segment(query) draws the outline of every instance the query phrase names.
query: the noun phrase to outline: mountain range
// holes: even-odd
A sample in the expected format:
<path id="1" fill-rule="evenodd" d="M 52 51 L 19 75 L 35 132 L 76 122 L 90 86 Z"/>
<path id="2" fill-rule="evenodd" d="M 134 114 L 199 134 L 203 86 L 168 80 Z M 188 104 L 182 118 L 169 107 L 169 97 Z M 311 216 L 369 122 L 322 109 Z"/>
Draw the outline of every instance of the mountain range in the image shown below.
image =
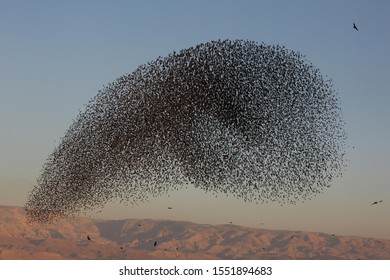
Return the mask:
<path id="1" fill-rule="evenodd" d="M 376 260 L 383 259 L 390 260 L 390 240 L 355 236 L 339 236 L 329 233 L 277 230 L 243 227 L 232 224 L 215 225 L 199 224 L 183 221 L 140 219 L 108 220 L 84 218 L 74 218 L 64 219 L 48 225 L 32 224 L 27 221 L 22 207 L 8 206 L 0 206 L 0 259 L 131 259 L 222 259 L 226 260 L 237 259 L 333 259 L 367 259 Z"/>

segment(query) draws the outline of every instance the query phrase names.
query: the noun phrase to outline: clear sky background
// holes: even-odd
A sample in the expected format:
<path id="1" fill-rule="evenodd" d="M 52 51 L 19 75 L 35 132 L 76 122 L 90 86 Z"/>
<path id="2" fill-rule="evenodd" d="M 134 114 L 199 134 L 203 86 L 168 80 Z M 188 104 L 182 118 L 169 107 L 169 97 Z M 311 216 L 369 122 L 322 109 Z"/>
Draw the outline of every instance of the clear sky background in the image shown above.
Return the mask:
<path id="1" fill-rule="evenodd" d="M 272 44 L 278 44 L 301 53 L 333 81 L 335 89 L 339 91 L 348 135 L 348 145 L 356 147 L 347 151 L 349 162 L 344 176 L 334 181 L 332 187 L 312 200 L 294 205 L 264 204 L 246 203 L 235 198 L 221 195 L 217 199 L 199 190 L 187 189 L 174 192 L 134 207 L 110 203 L 99 213 L 91 213 L 94 218 L 143 218 L 185 220 L 199 223 L 222 224 L 232 222 L 238 225 L 276 229 L 315 231 L 339 234 L 390 238 L 390 147 L 390 109 L 390 35 L 390 1 L 225 1 L 142 1 L 135 1 L 0 1 L 0 205 L 24 206 L 29 191 L 39 175 L 42 165 L 77 115 L 102 87 L 122 75 L 130 73 L 142 64 L 181 49 L 217 39 L 245 39 Z M 381 204 L 370 206 L 376 200 L 384 200 Z M 351 28 L 354 21 L 360 31 Z"/>

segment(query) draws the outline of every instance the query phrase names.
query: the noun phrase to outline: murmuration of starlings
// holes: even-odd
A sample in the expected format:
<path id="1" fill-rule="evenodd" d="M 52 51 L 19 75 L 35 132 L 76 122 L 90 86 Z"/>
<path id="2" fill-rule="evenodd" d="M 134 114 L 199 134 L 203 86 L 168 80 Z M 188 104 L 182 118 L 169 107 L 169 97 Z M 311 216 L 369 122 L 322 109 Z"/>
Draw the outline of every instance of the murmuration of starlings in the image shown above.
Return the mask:
<path id="1" fill-rule="evenodd" d="M 153 197 L 183 188 L 198 188 L 215 195 L 222 194 L 231 195 L 245 201 L 261 202 L 294 203 L 312 198 L 330 186 L 335 178 L 341 176 L 345 169 L 346 135 L 338 91 L 334 91 L 332 81 L 326 78 L 301 54 L 278 45 L 271 45 L 243 40 L 219 40 L 201 44 L 162 57 L 140 66 L 130 74 L 122 76 L 103 88 L 86 106 L 85 110 L 78 115 L 43 166 L 41 173 L 29 194 L 25 207 L 28 221 L 45 223 L 103 207 L 108 201 L 137 204 Z"/>

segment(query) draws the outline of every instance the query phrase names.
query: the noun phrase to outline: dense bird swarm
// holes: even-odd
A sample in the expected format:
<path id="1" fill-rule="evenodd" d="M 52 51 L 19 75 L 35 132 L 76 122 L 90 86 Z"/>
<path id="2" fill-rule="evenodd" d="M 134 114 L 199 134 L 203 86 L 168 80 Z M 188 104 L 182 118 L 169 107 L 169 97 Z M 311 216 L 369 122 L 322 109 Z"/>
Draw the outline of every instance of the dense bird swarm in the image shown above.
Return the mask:
<path id="1" fill-rule="evenodd" d="M 29 220 L 43 222 L 103 206 L 108 201 L 117 199 L 134 204 L 184 186 L 200 188 L 207 192 L 231 194 L 246 201 L 292 203 L 310 198 L 330 186 L 332 180 L 344 171 L 345 131 L 338 97 L 329 80 L 324 80 L 318 69 L 309 63 L 298 53 L 276 45 L 268 45 L 242 40 L 233 41 L 225 40 L 206 43 L 174 53 L 139 67 L 133 73 L 121 77 L 107 86 L 87 105 L 86 110 L 77 117 L 43 167 L 42 172 L 31 192 L 26 207 Z"/>

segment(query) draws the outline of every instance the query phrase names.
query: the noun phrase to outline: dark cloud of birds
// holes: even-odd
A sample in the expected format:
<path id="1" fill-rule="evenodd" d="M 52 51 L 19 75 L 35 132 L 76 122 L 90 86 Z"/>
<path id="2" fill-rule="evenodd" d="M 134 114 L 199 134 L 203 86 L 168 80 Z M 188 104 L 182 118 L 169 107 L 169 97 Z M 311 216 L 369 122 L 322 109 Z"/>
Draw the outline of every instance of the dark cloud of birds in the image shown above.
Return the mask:
<path id="1" fill-rule="evenodd" d="M 46 222 L 56 218 L 72 216 L 78 213 L 103 206 L 107 201 L 116 200 L 133 204 L 146 201 L 152 196 L 156 196 L 184 187 L 193 187 L 217 194 L 229 194 L 246 201 L 292 203 L 311 198 L 330 186 L 333 179 L 341 175 L 345 167 L 345 143 L 346 137 L 338 93 L 333 89 L 332 82 L 326 78 L 299 53 L 280 46 L 240 40 L 219 40 L 198 45 L 157 59 L 139 67 L 133 73 L 121 77 L 101 90 L 78 116 L 47 160 L 37 181 L 30 192 L 26 206 L 27 216 L 31 221 Z"/>

